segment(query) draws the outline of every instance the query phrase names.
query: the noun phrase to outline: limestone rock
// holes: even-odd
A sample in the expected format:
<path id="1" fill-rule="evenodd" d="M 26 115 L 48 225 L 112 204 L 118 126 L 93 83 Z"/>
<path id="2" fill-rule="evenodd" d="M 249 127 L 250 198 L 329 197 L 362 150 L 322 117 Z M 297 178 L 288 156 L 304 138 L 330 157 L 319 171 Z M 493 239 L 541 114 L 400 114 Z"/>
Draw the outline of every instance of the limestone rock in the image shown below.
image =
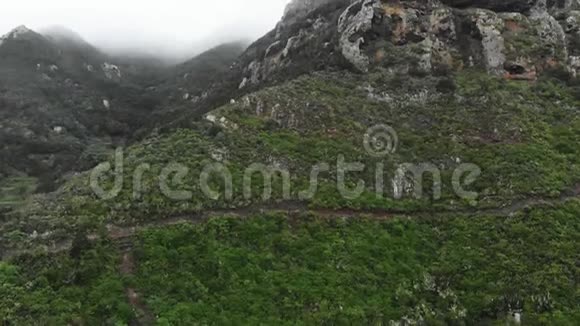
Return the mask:
<path id="1" fill-rule="evenodd" d="M 364 34 L 373 28 L 373 19 L 376 11 L 380 10 L 381 6 L 381 2 L 377 0 L 358 0 L 348 7 L 340 17 L 338 23 L 338 31 L 340 34 L 340 47 L 343 56 L 359 70 L 365 72 L 368 70 L 369 62 L 369 58 L 361 52 L 361 45 L 365 42 L 364 38 Z"/>
<path id="2" fill-rule="evenodd" d="M 242 89 L 246 87 L 248 83 L 248 78 L 246 77 L 245 76 L 238 87 L 238 89 Z"/>
<path id="3" fill-rule="evenodd" d="M 569 61 L 569 65 L 572 76 L 577 78 L 580 73 L 580 56 L 570 56 Z"/>
<path id="4" fill-rule="evenodd" d="M 482 43 L 484 62 L 487 69 L 490 73 L 498 74 L 503 71 L 503 65 L 505 62 L 505 43 L 501 31 L 504 27 L 503 22 L 496 14 L 488 11 L 480 10 L 477 9 L 473 17 L 475 24 L 482 38 Z"/>
<path id="5" fill-rule="evenodd" d="M 577 75 L 580 52 L 580 0 L 292 0 L 277 27 L 247 48 L 230 70 L 227 85 L 217 82 L 209 88 L 209 99 L 223 98 L 224 103 L 231 97 L 241 98 L 254 89 L 290 80 L 300 75 L 328 69 L 349 69 L 364 73 L 382 69 L 394 74 L 416 74 L 420 76 L 445 73 L 470 67 L 487 70 L 491 74 L 517 80 L 534 80 L 548 70 L 557 69 Z M 198 105 L 205 114 L 214 108 L 215 104 L 200 98 Z M 220 96 L 220 92 L 225 92 L 228 96 Z"/>

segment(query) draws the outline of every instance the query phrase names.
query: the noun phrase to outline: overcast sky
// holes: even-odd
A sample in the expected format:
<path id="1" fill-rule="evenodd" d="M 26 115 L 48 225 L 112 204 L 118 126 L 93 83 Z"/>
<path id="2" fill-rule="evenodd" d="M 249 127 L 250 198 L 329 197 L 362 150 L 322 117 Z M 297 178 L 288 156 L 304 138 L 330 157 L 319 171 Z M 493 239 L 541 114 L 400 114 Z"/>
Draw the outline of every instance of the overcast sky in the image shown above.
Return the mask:
<path id="1" fill-rule="evenodd" d="M 0 8 L 0 35 L 4 35 L 16 26 L 23 25 L 37 31 L 53 25 L 60 25 L 75 31 L 92 44 L 104 49 L 124 49 L 143 48 L 151 53 L 178 52 L 187 52 L 202 44 L 206 46 L 212 46 L 224 41 L 239 39 L 255 39 L 272 29 L 282 16 L 285 6 L 290 0 L 172 0 L 157 1 L 135 0 L 25 0 L 13 1 L 5 0 Z"/>

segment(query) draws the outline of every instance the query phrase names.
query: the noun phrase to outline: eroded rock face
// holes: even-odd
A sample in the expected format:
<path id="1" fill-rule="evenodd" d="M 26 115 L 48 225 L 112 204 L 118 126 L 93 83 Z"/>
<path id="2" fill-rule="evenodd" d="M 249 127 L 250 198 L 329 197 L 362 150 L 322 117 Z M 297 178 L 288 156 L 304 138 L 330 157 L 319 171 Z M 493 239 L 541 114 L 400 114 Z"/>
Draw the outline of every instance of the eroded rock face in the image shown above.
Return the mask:
<path id="1" fill-rule="evenodd" d="M 445 5 L 455 8 L 463 9 L 470 8 L 478 8 L 491 10 L 497 12 L 506 12 L 529 13 L 534 7 L 541 6 L 549 10 L 569 10 L 575 8 L 577 8 L 580 3 L 578 0 L 439 0 Z"/>
<path id="2" fill-rule="evenodd" d="M 339 16 L 353 0 L 294 0 L 288 5 L 283 19 L 274 30 L 252 45 L 240 59 L 241 76 L 237 77 L 238 88 L 246 90 L 261 83 L 279 79 L 284 79 L 321 68 L 327 65 L 340 65 L 344 60 L 343 56 L 338 56 L 336 51 L 339 40 L 337 29 Z"/>
<path id="3" fill-rule="evenodd" d="M 381 9 L 381 2 L 376 0 L 365 0 L 361 1 L 356 1 L 347 8 L 340 17 L 338 23 L 338 32 L 340 36 L 339 45 L 342 55 L 358 69 L 367 72 L 369 64 L 369 59 L 366 55 L 362 53 L 361 48 L 365 41 L 364 35 L 373 28 L 373 20 L 376 11 Z"/>
<path id="4" fill-rule="evenodd" d="M 340 1 L 320 0 L 295 0 L 288 6 L 285 17 L 279 25 L 274 38 L 268 46 L 263 59 L 253 61 L 247 65 L 244 78 L 255 84 L 268 79 L 273 72 L 290 67 L 295 63 L 314 53 L 327 55 L 329 63 L 345 63 L 357 71 L 365 72 L 374 67 L 382 66 L 404 72 L 415 71 L 423 73 L 477 66 L 486 69 L 489 73 L 515 79 L 535 79 L 537 75 L 547 69 L 564 68 L 575 74 L 576 57 L 580 55 L 580 15 L 574 9 L 580 6 L 580 0 L 349 0 Z"/>
<path id="5" fill-rule="evenodd" d="M 207 90 L 207 96 L 196 102 L 198 112 L 208 112 L 220 104 L 221 99 L 238 98 L 260 88 L 292 79 L 300 75 L 322 70 L 349 69 L 364 73 L 377 69 L 383 69 L 390 73 L 423 76 L 430 74 L 444 74 L 472 67 L 486 70 L 491 74 L 517 80 L 534 80 L 549 70 L 560 70 L 580 77 L 580 0 L 294 0 L 288 6 L 284 17 L 275 29 L 251 45 L 232 67 L 225 80 L 212 84 Z"/>
<path id="6" fill-rule="evenodd" d="M 487 11 L 477 9 L 472 16 L 471 16 L 478 32 L 481 37 L 481 44 L 483 51 L 483 58 L 485 67 L 489 72 L 496 73 L 501 72 L 506 59 L 505 54 L 505 42 L 501 32 L 505 27 L 503 19 L 494 13 Z"/>

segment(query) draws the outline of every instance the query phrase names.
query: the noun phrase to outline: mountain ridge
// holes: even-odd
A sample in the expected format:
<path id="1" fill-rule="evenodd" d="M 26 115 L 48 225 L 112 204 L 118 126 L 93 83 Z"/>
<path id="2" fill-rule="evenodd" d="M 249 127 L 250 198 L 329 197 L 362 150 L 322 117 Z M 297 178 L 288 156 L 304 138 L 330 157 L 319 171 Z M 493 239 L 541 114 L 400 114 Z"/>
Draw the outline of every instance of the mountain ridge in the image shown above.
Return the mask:
<path id="1" fill-rule="evenodd" d="M 151 60 L 144 61 L 111 57 L 103 53 L 72 32 L 61 28 L 40 34 L 25 27 L 19 27 L 6 35 L 0 49 L 0 114 L 3 120 L 1 124 L 3 163 L 0 167 L 0 179 L 17 180 L 26 176 L 42 190 L 51 190 L 71 173 L 95 166 L 115 146 L 130 142 L 136 133 L 148 133 L 155 128 L 155 120 L 147 116 L 161 110 L 163 96 L 148 88 L 162 78 L 161 72 L 173 75 L 177 73 Z M 199 77 L 201 81 L 207 78 L 223 66 L 229 67 L 229 60 L 226 55 L 220 62 L 205 68 L 207 77 Z M 208 60 L 191 63 L 192 70 L 205 66 Z M 214 53 L 234 51 L 234 48 L 225 48 Z"/>
<path id="2" fill-rule="evenodd" d="M 545 70 L 563 70 L 563 74 L 577 75 L 580 68 L 578 23 L 580 16 L 578 1 L 561 2 L 540 0 L 531 2 L 519 0 L 507 2 L 515 7 L 504 6 L 501 2 L 493 2 L 483 7 L 500 10 L 498 13 L 473 6 L 484 2 L 472 1 L 349 1 L 318 1 L 298 0 L 290 3 L 285 16 L 275 29 L 254 43 L 240 57 L 235 67 L 225 80 L 208 87 L 208 103 L 200 103 L 198 111 L 204 113 L 216 106 L 215 98 L 234 98 L 254 89 L 282 82 L 312 71 L 328 69 L 353 69 L 362 72 L 382 66 L 401 73 L 432 74 L 444 73 L 474 66 L 482 67 L 492 74 L 514 79 L 533 80 Z M 501 12 L 510 8 L 520 10 L 512 13 Z M 187 114 L 181 120 L 190 120 Z M 532 44 L 541 39 L 538 45 Z"/>

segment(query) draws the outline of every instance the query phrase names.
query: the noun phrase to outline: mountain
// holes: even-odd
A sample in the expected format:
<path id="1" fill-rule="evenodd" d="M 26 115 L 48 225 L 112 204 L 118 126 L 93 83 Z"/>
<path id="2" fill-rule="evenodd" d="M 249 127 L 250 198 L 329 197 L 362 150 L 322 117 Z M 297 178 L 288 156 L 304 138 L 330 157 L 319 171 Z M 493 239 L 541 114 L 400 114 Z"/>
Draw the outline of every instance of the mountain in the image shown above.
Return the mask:
<path id="1" fill-rule="evenodd" d="M 206 89 L 204 100 L 198 103 L 194 111 L 185 112 L 179 125 L 187 127 L 188 121 L 228 101 L 265 86 L 275 85 L 312 71 L 334 69 L 348 69 L 362 73 L 379 66 L 399 72 L 420 75 L 438 75 L 471 67 L 483 68 L 492 74 L 508 78 L 534 80 L 543 72 L 557 70 L 576 75 L 580 67 L 577 1 L 451 1 L 357 1 L 341 0 L 333 1 L 291 1 L 282 20 L 275 29 L 250 46 L 239 58 L 228 75 Z"/>
<path id="2" fill-rule="evenodd" d="M 156 87 L 170 89 L 183 86 L 176 83 L 165 86 L 165 78 L 179 79 L 189 70 L 201 83 L 229 66 L 235 54 L 221 58 L 213 56 L 219 49 L 209 55 L 216 60 L 211 66 L 201 57 L 178 67 L 168 67 L 155 60 L 117 57 L 111 57 L 92 46 L 75 33 L 61 27 L 53 27 L 45 30 L 40 34 L 21 26 L 4 36 L 0 48 L 0 139 L 2 139 L 0 173 L 1 205 L 9 205 L 22 196 L 14 194 L 21 192 L 26 195 L 35 190 L 42 191 L 54 190 L 69 174 L 93 167 L 105 158 L 115 146 L 123 145 L 142 134 L 146 135 L 155 128 L 157 120 L 149 116 L 163 111 L 165 94 L 158 93 Z M 224 46 L 224 53 L 238 50 L 238 45 Z"/>
<path id="3" fill-rule="evenodd" d="M 275 33 L 271 33 L 255 44 L 251 51 L 255 54 L 252 61 L 243 65 L 244 78 L 255 84 L 261 81 L 275 78 L 272 72 L 294 70 L 298 67 L 311 70 L 324 63 L 342 68 L 346 64 L 359 71 L 366 72 L 373 66 L 397 69 L 403 72 L 415 72 L 421 74 L 432 74 L 474 66 L 482 68 L 495 75 L 506 75 L 512 78 L 533 78 L 534 74 L 557 67 L 576 73 L 578 45 L 577 2 L 515 1 L 442 1 L 381 1 L 356 1 L 349 5 L 350 1 L 313 1 L 320 4 L 309 10 L 289 8 L 285 18 L 279 25 Z M 298 1 L 294 6 L 301 8 L 299 4 L 312 3 Z M 348 4 L 349 11 L 343 11 Z"/>
<path id="4" fill-rule="evenodd" d="M 88 168 L 100 160 L 107 147 L 122 142 L 136 126 L 130 126 L 144 113 L 131 105 L 121 89 L 131 87 L 122 81 L 122 71 L 118 66 L 107 62 L 105 56 L 89 45 L 76 39 L 46 37 L 24 27 L 19 27 L 4 37 L 0 49 L 0 81 L 1 89 L 0 102 L 2 153 L 3 160 L 0 175 L 10 180 L 13 176 L 35 178 L 40 189 L 50 190 L 60 176 L 77 168 Z"/>
<path id="5" fill-rule="evenodd" d="M 330 324 L 453 325 L 535 324 L 575 325 L 580 318 L 578 303 L 578 239 L 580 235 L 580 85 L 578 78 L 579 1 L 293 0 L 278 26 L 230 61 L 242 47 L 223 46 L 169 71 L 152 91 L 164 103 L 154 116 L 156 128 L 116 153 L 95 169 L 77 174 L 52 193 L 38 194 L 2 217 L 0 246 L 4 262 L 0 264 L 0 314 L 5 321 L 20 324 Z M 206 67 L 218 61 L 214 76 Z"/>
<path id="6" fill-rule="evenodd" d="M 235 42 L 221 45 L 206 51 L 187 61 L 167 69 L 161 76 L 155 87 L 159 97 L 164 99 L 163 111 L 158 113 L 169 123 L 173 118 L 171 112 L 175 113 L 186 112 L 194 109 L 197 103 L 204 100 L 207 95 L 205 92 L 207 85 L 215 82 L 219 82 L 230 70 L 240 54 L 244 51 L 247 46 L 241 42 Z"/>

